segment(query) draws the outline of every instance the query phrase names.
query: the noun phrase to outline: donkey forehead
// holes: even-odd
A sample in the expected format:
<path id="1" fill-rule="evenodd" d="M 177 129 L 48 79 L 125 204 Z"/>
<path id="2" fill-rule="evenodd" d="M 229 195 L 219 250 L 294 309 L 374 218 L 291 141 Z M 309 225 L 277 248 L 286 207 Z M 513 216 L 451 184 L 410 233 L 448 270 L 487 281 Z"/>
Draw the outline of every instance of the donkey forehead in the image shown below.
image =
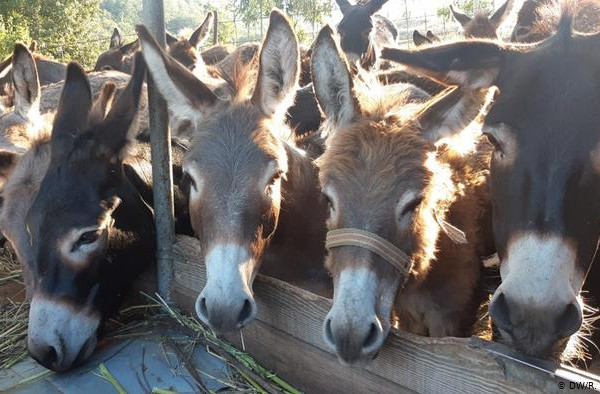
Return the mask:
<path id="1" fill-rule="evenodd" d="M 282 131 L 275 129 L 286 127 L 265 119 L 256 108 L 250 105 L 242 105 L 222 112 L 217 116 L 200 125 L 194 139 L 193 145 L 185 158 L 185 165 L 191 165 L 198 166 L 207 175 L 214 171 L 216 177 L 220 177 L 223 172 L 257 175 L 265 170 L 271 162 L 276 162 L 282 171 L 287 171 L 287 157 L 283 142 L 277 135 Z"/>

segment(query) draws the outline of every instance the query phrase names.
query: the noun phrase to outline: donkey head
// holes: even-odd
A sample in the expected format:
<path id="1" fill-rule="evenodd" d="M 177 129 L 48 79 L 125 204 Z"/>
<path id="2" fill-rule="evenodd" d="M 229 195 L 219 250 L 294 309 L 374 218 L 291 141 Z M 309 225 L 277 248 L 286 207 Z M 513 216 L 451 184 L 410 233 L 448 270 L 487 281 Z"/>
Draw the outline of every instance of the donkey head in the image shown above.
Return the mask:
<path id="1" fill-rule="evenodd" d="M 543 357 L 553 357 L 560 353 L 569 336 L 578 331 L 582 323 L 582 311 L 578 296 L 587 272 L 596 252 L 600 233 L 600 136 L 598 132 L 600 93 L 600 35 L 579 35 L 571 33 L 571 12 L 566 12 L 562 17 L 557 34 L 541 44 L 528 46 L 505 45 L 491 42 L 459 42 L 412 52 L 385 48 L 382 57 L 408 65 L 427 74 L 465 88 L 495 86 L 499 88 L 494 104 L 485 120 L 485 131 L 495 148 L 491 166 L 491 193 L 494 211 L 494 231 L 501 267 L 502 284 L 497 290 L 490 306 L 490 313 L 504 340 L 527 354 Z"/>
<path id="2" fill-rule="evenodd" d="M 213 16 L 212 12 L 208 12 L 204 21 L 191 35 L 189 39 L 182 37 L 178 39 L 170 35 L 167 35 L 167 43 L 171 57 L 178 61 L 187 68 L 194 71 L 198 66 L 204 68 L 204 63 L 197 51 L 206 41 L 209 37 L 212 25 Z"/>
<path id="3" fill-rule="evenodd" d="M 115 28 L 111 37 L 109 49 L 101 54 L 100 54 L 94 67 L 94 71 L 109 70 L 114 70 L 130 74 L 132 71 L 132 64 L 133 54 L 138 47 L 139 44 L 138 39 L 128 44 L 124 44 L 119 30 Z"/>
<path id="4" fill-rule="evenodd" d="M 90 84 L 84 71 L 74 63 L 68 65 L 67 76 L 53 126 L 50 142 L 50 160 L 47 171 L 26 217 L 26 227 L 30 238 L 31 258 L 29 270 L 32 276 L 33 289 L 28 330 L 28 348 L 31 356 L 48 368 L 58 371 L 64 371 L 89 356 L 95 347 L 97 331 L 101 321 L 116 308 L 135 277 L 151 256 L 153 248 L 153 224 L 151 211 L 125 176 L 122 165 L 129 136 L 128 132 L 136 114 L 145 73 L 143 59 L 138 55 L 132 79 L 111 108 L 115 85 L 106 86 L 97 102 L 93 105 Z"/>
<path id="5" fill-rule="evenodd" d="M 455 19 L 460 23 L 464 30 L 464 34 L 466 38 L 486 38 L 493 39 L 498 38 L 497 34 L 497 30 L 503 21 L 507 13 L 508 4 L 510 0 L 508 0 L 489 17 L 485 14 L 479 13 L 472 18 L 458 11 L 450 4 L 450 9 Z"/>
<path id="6" fill-rule="evenodd" d="M 478 114 L 480 100 L 470 100 L 457 89 L 453 89 L 424 107 L 409 102 L 403 87 L 385 86 L 352 78 L 345 59 L 329 27 L 324 27 L 316 40 L 312 62 L 315 92 L 326 119 L 327 149 L 317 161 L 322 189 L 330 206 L 330 215 L 327 224 L 329 230 L 350 229 L 368 232 L 391 243 L 409 257 L 413 265 L 403 273 L 377 254 L 357 246 L 342 246 L 329 249 L 326 265 L 334 278 L 334 302 L 324 324 L 324 339 L 344 363 L 370 360 L 381 346 L 389 331 L 393 305 L 399 290 L 410 274 L 418 279 L 426 272 L 434 255 L 436 239 L 441 227 L 434 218 L 453 193 L 453 187 L 448 175 L 449 171 L 435 160 L 435 144 L 441 137 L 457 132 Z"/>
<path id="7" fill-rule="evenodd" d="M 373 0 L 366 2 L 353 5 L 347 0 L 335 0 L 343 14 L 343 18 L 337 26 L 337 30 L 340 36 L 340 40 L 341 46 L 346 55 L 353 65 L 359 61 L 363 64 L 370 66 L 375 62 L 376 56 L 372 35 L 374 32 L 374 23 L 372 16 L 381 9 L 387 0 Z"/>
<path id="8" fill-rule="evenodd" d="M 250 68 L 245 68 L 238 78 L 235 98 L 228 98 L 217 94 L 190 72 L 161 51 L 143 25 L 138 28 L 144 56 L 157 87 L 166 99 L 171 111 L 180 117 L 186 117 L 194 124 L 196 131 L 192 145 L 184 161 L 184 170 L 190 182 L 190 215 L 195 232 L 201 243 L 207 271 L 207 283 L 195 305 L 200 319 L 219 332 L 237 330 L 252 320 L 257 312 L 251 289 L 263 252 L 277 225 L 280 211 L 282 181 L 288 168 L 285 146 L 280 137 L 290 130 L 283 124 L 285 111 L 289 108 L 296 89 L 299 71 L 299 46 L 294 32 L 284 15 L 275 9 L 271 14 L 269 27 L 261 49 L 258 76 L 253 94 L 249 97 L 243 78 L 247 79 Z"/>

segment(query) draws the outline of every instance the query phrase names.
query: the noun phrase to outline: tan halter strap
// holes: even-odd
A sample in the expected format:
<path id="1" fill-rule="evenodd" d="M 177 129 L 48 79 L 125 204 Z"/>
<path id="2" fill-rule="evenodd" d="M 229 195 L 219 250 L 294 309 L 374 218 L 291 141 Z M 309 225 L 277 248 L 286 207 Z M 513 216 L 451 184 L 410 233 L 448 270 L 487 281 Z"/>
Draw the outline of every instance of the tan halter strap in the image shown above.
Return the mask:
<path id="1" fill-rule="evenodd" d="M 329 231 L 326 236 L 326 247 L 328 250 L 336 247 L 345 246 L 355 246 L 363 248 L 377 254 L 401 273 L 408 277 L 412 264 L 411 258 L 405 253 L 390 242 L 383 238 L 373 233 L 363 230 L 352 228 L 343 228 Z"/>

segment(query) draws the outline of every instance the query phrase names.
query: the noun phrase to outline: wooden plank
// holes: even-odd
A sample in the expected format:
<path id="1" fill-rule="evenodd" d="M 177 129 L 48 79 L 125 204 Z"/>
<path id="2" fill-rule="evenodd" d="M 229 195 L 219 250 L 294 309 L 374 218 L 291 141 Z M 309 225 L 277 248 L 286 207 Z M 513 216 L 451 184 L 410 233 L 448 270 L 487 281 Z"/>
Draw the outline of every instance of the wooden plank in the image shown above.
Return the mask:
<path id="1" fill-rule="evenodd" d="M 399 385 L 371 373 L 361 368 L 345 367 L 338 362 L 335 356 L 303 342 L 263 322 L 257 321 L 243 329 L 243 343 L 245 351 L 261 362 L 264 367 L 274 371 L 289 383 L 305 392 L 348 393 L 368 392 L 387 393 L 410 393 L 411 391 Z M 193 313 L 196 292 L 176 285 L 172 291 L 173 301 L 182 308 Z M 225 338 L 242 350 L 241 334 L 229 335 Z"/>
<path id="2" fill-rule="evenodd" d="M 370 364 L 362 368 L 341 367 L 372 385 L 367 389 L 378 393 L 378 382 L 390 381 L 390 387 L 399 386 L 415 392 L 426 393 L 434 392 L 455 393 L 487 392 L 516 393 L 562 392 L 558 383 L 563 382 L 569 387 L 569 380 L 591 381 L 592 378 L 575 373 L 569 375 L 556 365 L 537 361 L 538 366 L 530 366 L 519 360 L 520 356 L 499 344 L 486 342 L 477 338 L 424 338 L 394 330 L 389 336 L 378 357 Z M 312 294 L 283 282 L 259 275 L 254 284 L 255 297 L 258 309 L 257 322 L 244 329 L 245 342 L 255 357 L 266 365 L 273 365 L 271 359 L 281 360 L 272 367 L 292 381 L 294 371 L 309 368 L 314 381 L 331 383 L 332 387 L 345 385 L 347 373 L 340 373 L 338 380 L 327 373 L 333 358 L 322 339 L 321 325 L 331 305 L 331 300 Z M 178 294 L 176 301 L 193 314 L 193 302 L 205 283 L 205 270 L 200 257 L 198 240 L 187 237 L 178 237 L 174 250 L 175 273 L 174 292 Z M 285 353 L 308 355 L 305 361 L 286 358 Z M 265 338 L 269 338 L 279 346 L 271 345 Z M 600 382 L 595 382 L 596 388 L 600 388 Z"/>

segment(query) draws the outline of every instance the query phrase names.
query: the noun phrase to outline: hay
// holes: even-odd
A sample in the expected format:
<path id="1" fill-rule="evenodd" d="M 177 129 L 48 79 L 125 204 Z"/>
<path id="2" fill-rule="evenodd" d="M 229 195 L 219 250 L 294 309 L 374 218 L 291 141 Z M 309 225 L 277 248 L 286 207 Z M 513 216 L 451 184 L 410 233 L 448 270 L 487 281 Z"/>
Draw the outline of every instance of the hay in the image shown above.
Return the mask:
<path id="1" fill-rule="evenodd" d="M 0 369 L 10 368 L 27 356 L 26 341 L 28 313 L 29 313 L 29 304 L 26 299 L 25 294 L 25 287 L 22 280 L 22 273 L 20 266 L 16 257 L 8 247 L 0 248 Z"/>

